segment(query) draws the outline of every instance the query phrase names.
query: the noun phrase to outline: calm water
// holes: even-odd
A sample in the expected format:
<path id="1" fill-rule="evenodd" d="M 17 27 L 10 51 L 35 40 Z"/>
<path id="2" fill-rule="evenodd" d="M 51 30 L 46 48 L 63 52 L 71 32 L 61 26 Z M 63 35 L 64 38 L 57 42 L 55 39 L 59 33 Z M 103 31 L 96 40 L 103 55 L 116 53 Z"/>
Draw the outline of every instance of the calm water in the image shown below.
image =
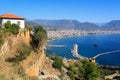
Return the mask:
<path id="1" fill-rule="evenodd" d="M 50 44 L 59 45 L 66 45 L 66 47 L 60 47 L 62 48 L 58 47 L 60 48 L 56 47 L 48 47 L 47 53 L 51 54 L 55 54 L 55 55 L 67 58 L 74 58 L 71 53 L 71 49 L 73 49 L 73 45 L 76 44 L 78 44 L 79 48 L 78 47 L 79 53 L 80 55 L 88 57 L 92 57 L 98 54 L 103 52 L 107 52 L 115 50 L 120 50 L 120 34 L 105 34 L 103 35 L 96 35 L 82 36 L 74 37 L 59 39 L 51 41 L 50 40 Z M 112 53 L 114 54 L 109 54 L 101 56 L 96 59 L 96 62 L 103 65 L 109 65 L 120 66 L 120 53 Z M 95 44 L 99 45 L 96 47 L 94 47 L 94 43 Z"/>

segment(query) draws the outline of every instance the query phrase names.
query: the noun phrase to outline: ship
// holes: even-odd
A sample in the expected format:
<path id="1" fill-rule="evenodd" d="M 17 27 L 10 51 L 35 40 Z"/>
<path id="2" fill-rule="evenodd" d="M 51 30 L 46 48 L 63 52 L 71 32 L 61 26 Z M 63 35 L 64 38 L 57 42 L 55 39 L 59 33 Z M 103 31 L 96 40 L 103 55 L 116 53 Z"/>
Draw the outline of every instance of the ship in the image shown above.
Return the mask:
<path id="1" fill-rule="evenodd" d="M 98 47 L 98 44 L 94 43 L 96 44 L 93 44 L 94 47 Z"/>

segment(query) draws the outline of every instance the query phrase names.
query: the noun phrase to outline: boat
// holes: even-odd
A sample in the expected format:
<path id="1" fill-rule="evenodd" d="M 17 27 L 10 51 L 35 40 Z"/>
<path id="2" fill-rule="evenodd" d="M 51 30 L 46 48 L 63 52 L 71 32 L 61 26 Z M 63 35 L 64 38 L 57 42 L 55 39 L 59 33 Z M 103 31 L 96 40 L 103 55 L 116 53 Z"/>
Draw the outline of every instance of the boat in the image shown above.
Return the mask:
<path id="1" fill-rule="evenodd" d="M 98 47 L 98 44 L 94 43 L 96 44 L 93 44 L 94 47 Z"/>

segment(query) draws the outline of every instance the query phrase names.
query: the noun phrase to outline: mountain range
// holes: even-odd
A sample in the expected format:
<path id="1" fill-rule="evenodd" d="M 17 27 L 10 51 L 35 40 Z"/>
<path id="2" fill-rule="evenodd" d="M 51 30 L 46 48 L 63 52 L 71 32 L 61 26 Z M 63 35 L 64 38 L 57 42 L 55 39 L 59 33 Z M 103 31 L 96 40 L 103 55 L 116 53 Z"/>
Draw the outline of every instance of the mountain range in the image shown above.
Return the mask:
<path id="1" fill-rule="evenodd" d="M 40 25 L 44 26 L 48 28 L 52 28 L 65 29 L 71 29 L 86 30 L 120 30 L 120 20 L 113 20 L 107 23 L 98 23 L 84 22 L 80 22 L 77 20 L 68 20 L 64 19 L 60 20 L 50 20 L 40 19 L 36 19 L 34 20 L 26 20 L 26 24 L 33 26 L 36 25 Z"/>

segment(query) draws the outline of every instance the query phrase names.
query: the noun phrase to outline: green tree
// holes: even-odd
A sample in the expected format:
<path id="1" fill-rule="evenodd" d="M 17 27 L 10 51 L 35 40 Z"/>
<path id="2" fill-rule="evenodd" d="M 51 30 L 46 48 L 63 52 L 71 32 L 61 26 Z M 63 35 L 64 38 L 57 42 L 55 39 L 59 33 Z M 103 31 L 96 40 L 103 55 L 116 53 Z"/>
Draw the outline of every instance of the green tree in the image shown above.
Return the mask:
<path id="1" fill-rule="evenodd" d="M 75 80 L 75 75 L 73 71 L 69 70 L 67 74 L 68 74 L 71 80 Z"/>
<path id="2" fill-rule="evenodd" d="M 78 72 L 78 70 L 75 65 L 75 64 L 71 63 L 69 66 L 67 75 L 68 74 L 70 76 L 71 80 L 75 80 L 75 74 L 79 73 Z"/>
<path id="3" fill-rule="evenodd" d="M 79 73 L 78 72 L 78 70 L 75 65 L 76 64 L 71 63 L 69 67 L 69 70 L 73 72 L 75 74 Z"/>
<path id="4" fill-rule="evenodd" d="M 9 21 L 7 21 L 4 25 L 5 29 L 10 30 L 11 26 L 11 22 Z"/>
<path id="5" fill-rule="evenodd" d="M 42 26 L 35 26 L 33 30 L 33 34 L 34 33 L 32 37 L 32 43 L 35 48 L 38 48 L 44 44 L 45 44 L 48 38 L 47 35 L 45 28 L 44 30 Z"/>
<path id="6" fill-rule="evenodd" d="M 79 71 L 80 76 L 86 80 L 98 80 L 98 79 L 100 76 L 100 70 L 98 69 L 98 65 L 95 63 L 90 62 L 87 60 L 82 60 L 81 63 L 82 61 L 82 65 L 79 65 L 78 69 Z"/>
<path id="7" fill-rule="evenodd" d="M 7 21 L 4 25 L 5 29 L 11 33 L 15 35 L 19 33 L 20 28 L 19 25 L 13 23 L 12 25 L 10 21 Z"/>
<path id="8" fill-rule="evenodd" d="M 56 57 L 52 58 L 54 61 L 52 65 L 53 67 L 59 69 L 60 71 L 63 65 L 64 67 L 63 61 L 60 57 L 54 56 Z"/>
<path id="9" fill-rule="evenodd" d="M 12 34 L 18 34 L 20 29 L 19 25 L 13 23 L 11 26 L 10 31 Z"/>

